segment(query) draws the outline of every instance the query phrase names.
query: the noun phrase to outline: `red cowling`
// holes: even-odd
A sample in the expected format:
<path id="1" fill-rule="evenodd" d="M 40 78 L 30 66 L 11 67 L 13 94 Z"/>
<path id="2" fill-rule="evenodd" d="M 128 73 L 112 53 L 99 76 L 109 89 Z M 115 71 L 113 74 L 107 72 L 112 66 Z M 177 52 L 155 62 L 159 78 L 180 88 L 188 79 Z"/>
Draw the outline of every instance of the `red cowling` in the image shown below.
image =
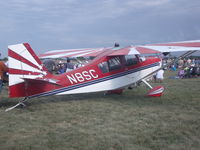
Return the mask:
<path id="1" fill-rule="evenodd" d="M 155 97 L 159 97 L 163 94 L 164 90 L 164 87 L 162 86 L 157 86 L 155 87 L 149 91 L 148 90 L 147 96 Z"/>

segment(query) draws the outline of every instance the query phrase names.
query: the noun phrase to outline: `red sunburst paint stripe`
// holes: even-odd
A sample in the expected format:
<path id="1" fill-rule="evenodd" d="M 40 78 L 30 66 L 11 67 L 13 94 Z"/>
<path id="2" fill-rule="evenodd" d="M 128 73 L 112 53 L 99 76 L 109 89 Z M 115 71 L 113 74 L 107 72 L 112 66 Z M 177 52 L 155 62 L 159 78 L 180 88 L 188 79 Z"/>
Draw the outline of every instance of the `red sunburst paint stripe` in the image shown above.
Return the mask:
<path id="1" fill-rule="evenodd" d="M 81 52 L 79 53 L 85 53 L 83 52 L 87 50 L 87 53 L 89 51 L 93 51 L 93 49 L 80 49 L 72 50 L 68 49 L 70 50 L 64 50 L 60 52 L 55 52 L 57 51 L 53 52 L 51 52 L 47 53 L 49 52 L 39 55 L 39 57 L 41 57 L 50 56 L 64 54 L 62 55 L 67 55 L 67 53 L 77 52 L 77 53 Z"/>
<path id="2" fill-rule="evenodd" d="M 8 50 L 8 55 L 13 58 L 26 64 L 31 66 L 40 70 L 40 68 L 25 58 L 21 56 L 13 51 L 9 49 Z"/>
<path id="3" fill-rule="evenodd" d="M 117 51 L 113 50 L 114 51 L 110 54 L 109 55 L 109 56 L 122 55 L 126 55 L 130 52 L 130 48 L 122 48 L 124 49 L 115 50 Z"/>
<path id="4" fill-rule="evenodd" d="M 195 42 L 181 42 L 169 43 L 161 44 L 163 43 L 159 44 L 151 44 L 145 46 L 175 46 L 190 47 L 199 47 L 200 46 L 200 42 L 199 41 L 197 42 L 193 41 Z"/>
<path id="5" fill-rule="evenodd" d="M 88 54 L 92 54 L 97 52 L 89 51 L 87 52 L 82 52 L 74 54 L 68 55 L 63 55 L 63 57 L 72 57 L 81 55 L 82 56 L 86 56 Z"/>
<path id="6" fill-rule="evenodd" d="M 84 57 L 88 57 L 91 56 L 95 57 L 103 52 L 103 50 L 101 51 L 95 52 L 88 54 L 84 55 Z"/>
<path id="7" fill-rule="evenodd" d="M 38 57 L 34 52 L 28 43 L 25 43 L 23 44 L 29 52 L 39 65 L 43 64 L 42 63 L 40 59 Z"/>
<path id="8" fill-rule="evenodd" d="M 56 52 L 48 53 L 40 54 L 39 57 L 44 57 L 49 56 L 60 55 L 61 54 L 66 55 L 68 53 L 75 52 L 73 51 L 64 51 L 62 52 Z M 80 50 L 76 51 L 77 52 Z"/>
<path id="9" fill-rule="evenodd" d="M 41 73 L 29 71 L 22 70 L 9 68 L 9 74 L 13 74 L 22 75 L 40 75 Z"/>
<path id="10" fill-rule="evenodd" d="M 149 48 L 141 47 L 136 47 L 136 49 L 139 53 L 144 54 L 150 54 L 153 53 L 151 54 L 160 53 L 160 52 Z"/>

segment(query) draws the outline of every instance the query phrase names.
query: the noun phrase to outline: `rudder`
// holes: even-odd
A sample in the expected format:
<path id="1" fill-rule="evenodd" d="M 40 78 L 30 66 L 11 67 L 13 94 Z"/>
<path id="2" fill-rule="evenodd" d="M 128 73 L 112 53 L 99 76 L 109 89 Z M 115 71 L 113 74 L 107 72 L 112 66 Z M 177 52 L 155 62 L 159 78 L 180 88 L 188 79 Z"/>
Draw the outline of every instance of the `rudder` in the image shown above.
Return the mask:
<path id="1" fill-rule="evenodd" d="M 33 79 L 40 78 L 48 74 L 45 67 L 43 66 L 41 61 L 34 52 L 28 43 L 22 43 L 24 44 L 20 44 L 12 45 L 8 46 L 8 53 L 9 73 L 9 96 L 12 97 L 24 97 L 28 96 L 28 94 L 26 90 L 26 86 L 25 81 L 23 78 Z"/>

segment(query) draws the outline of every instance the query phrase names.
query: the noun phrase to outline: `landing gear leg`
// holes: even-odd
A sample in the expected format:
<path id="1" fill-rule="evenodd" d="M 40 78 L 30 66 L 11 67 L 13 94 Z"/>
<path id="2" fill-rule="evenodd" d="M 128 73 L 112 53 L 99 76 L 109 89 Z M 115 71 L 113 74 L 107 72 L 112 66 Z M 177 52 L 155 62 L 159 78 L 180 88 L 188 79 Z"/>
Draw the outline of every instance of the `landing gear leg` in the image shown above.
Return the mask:
<path id="1" fill-rule="evenodd" d="M 15 105 L 11 107 L 6 109 L 5 112 L 9 111 L 19 106 L 23 107 L 27 106 L 23 103 L 26 102 L 28 99 L 28 97 L 25 97 L 24 99 L 20 101 Z"/>
<path id="2" fill-rule="evenodd" d="M 153 88 L 145 79 L 140 80 L 147 85 L 150 89 L 154 89 Z"/>

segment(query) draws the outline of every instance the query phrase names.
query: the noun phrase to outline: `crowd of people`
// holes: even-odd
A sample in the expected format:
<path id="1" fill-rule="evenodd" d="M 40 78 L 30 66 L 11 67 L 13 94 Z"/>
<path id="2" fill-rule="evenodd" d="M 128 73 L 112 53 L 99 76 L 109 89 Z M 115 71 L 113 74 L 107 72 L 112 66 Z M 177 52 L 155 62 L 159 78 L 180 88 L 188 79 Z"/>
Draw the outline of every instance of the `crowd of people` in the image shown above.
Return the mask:
<path id="1" fill-rule="evenodd" d="M 153 73 L 153 78 L 155 82 L 162 82 L 164 78 L 164 70 L 166 70 L 177 71 L 177 75 L 176 78 L 181 78 L 179 79 L 185 78 L 200 77 L 200 58 L 192 58 L 194 59 L 188 58 L 177 59 L 175 58 L 163 58 L 163 65 L 162 69 L 161 69 L 154 74 Z"/>
<path id="2" fill-rule="evenodd" d="M 178 72 L 177 76 L 180 78 L 187 78 L 196 77 L 200 76 L 200 59 L 198 58 L 192 58 L 194 59 L 188 58 L 183 58 L 185 59 L 180 59 L 174 63 L 174 64 L 169 67 L 171 67 L 170 69 L 174 71 L 178 70 Z"/>
<path id="3" fill-rule="evenodd" d="M 61 74 L 67 72 L 68 72 L 75 69 L 85 65 L 85 64 L 89 62 L 87 60 L 79 62 L 71 61 L 70 59 L 64 60 L 59 60 L 45 59 L 47 60 L 43 60 L 43 63 L 44 65 L 50 73 L 57 74 Z"/>
<path id="4" fill-rule="evenodd" d="M 184 69 L 184 67 L 179 70 L 178 73 L 178 77 L 180 78 L 184 78 L 199 77 L 200 75 L 200 67 L 195 66 L 191 66 L 187 67 L 187 65 Z"/>

